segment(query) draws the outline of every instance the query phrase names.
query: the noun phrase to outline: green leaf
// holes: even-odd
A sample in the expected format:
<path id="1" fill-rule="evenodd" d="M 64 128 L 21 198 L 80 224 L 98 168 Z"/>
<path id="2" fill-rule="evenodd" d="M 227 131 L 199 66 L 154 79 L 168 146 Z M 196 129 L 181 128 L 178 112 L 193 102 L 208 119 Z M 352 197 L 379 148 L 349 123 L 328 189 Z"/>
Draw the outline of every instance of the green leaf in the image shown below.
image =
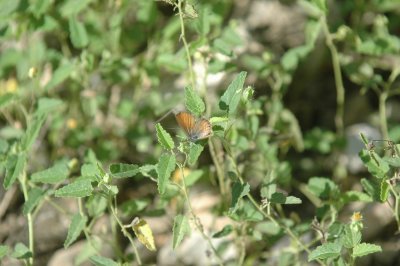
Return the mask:
<path id="1" fill-rule="evenodd" d="M 214 238 L 219 238 L 229 235 L 233 230 L 233 226 L 231 225 L 225 225 L 223 229 L 216 233 L 211 236 Z"/>
<path id="2" fill-rule="evenodd" d="M 69 170 L 66 164 L 62 163 L 58 163 L 52 167 L 42 171 L 32 174 L 31 179 L 34 182 L 38 182 L 50 184 L 55 184 L 63 181 L 67 178 L 69 174 Z"/>
<path id="3" fill-rule="evenodd" d="M 65 3 L 61 6 L 60 11 L 63 17 L 68 18 L 74 15 L 76 15 L 83 10 L 89 5 L 89 3 L 93 1 L 94 0 L 68 0 L 63 2 Z"/>
<path id="4" fill-rule="evenodd" d="M 381 183 L 380 179 L 373 179 L 369 180 L 365 178 L 362 178 L 361 180 L 361 184 L 366 192 L 376 201 L 381 201 Z M 382 182 L 387 182 L 384 180 L 382 180 Z"/>
<path id="5" fill-rule="evenodd" d="M 289 72 L 294 71 L 297 67 L 301 59 L 303 59 L 313 48 L 313 46 L 309 45 L 304 45 L 293 48 L 292 48 L 285 53 L 282 57 L 281 62 L 283 69 Z"/>
<path id="6" fill-rule="evenodd" d="M 233 185 L 232 192 L 232 196 L 231 207 L 229 210 L 229 214 L 231 215 L 236 212 L 239 206 L 238 205 L 240 199 L 245 196 L 250 192 L 250 186 L 248 183 L 244 184 L 242 184 L 239 182 L 235 182 Z"/>
<path id="7" fill-rule="evenodd" d="M 50 90 L 57 86 L 67 79 L 75 68 L 75 65 L 69 62 L 62 65 L 60 65 L 54 73 L 50 81 L 46 84 L 45 89 L 46 90 Z"/>
<path id="8" fill-rule="evenodd" d="M 89 217 L 97 217 L 104 213 L 108 205 L 108 202 L 104 195 L 98 194 L 92 194 L 86 202 L 87 213 Z"/>
<path id="9" fill-rule="evenodd" d="M 53 112 L 55 110 L 60 107 L 63 103 L 63 101 L 59 99 L 53 98 L 40 98 L 38 101 L 38 107 L 36 111 L 35 110 L 35 115 L 39 116 L 42 115 L 46 115 Z"/>
<path id="10" fill-rule="evenodd" d="M 176 249 L 179 245 L 183 239 L 183 238 L 186 234 L 190 232 L 190 228 L 188 220 L 186 216 L 182 215 L 179 215 L 175 217 L 173 229 L 173 249 Z"/>
<path id="11" fill-rule="evenodd" d="M 97 266 L 118 266 L 119 264 L 113 260 L 108 258 L 96 255 L 91 257 L 90 256 L 90 261 Z"/>
<path id="12" fill-rule="evenodd" d="M 119 178 L 123 178 L 132 177 L 139 173 L 141 171 L 140 170 L 138 166 L 139 165 L 131 164 L 117 163 L 119 164 L 111 164 L 109 170 L 110 168 L 111 175 L 112 173 L 114 177 Z"/>
<path id="13" fill-rule="evenodd" d="M 205 148 L 202 145 L 194 143 L 191 143 L 189 152 L 188 157 L 188 163 L 189 165 L 193 165 L 197 162 L 198 158 L 203 150 Z"/>
<path id="14" fill-rule="evenodd" d="M 55 191 L 55 196 L 58 197 L 85 197 L 91 195 L 93 188 L 90 181 L 88 180 L 79 180 L 60 188 Z"/>
<path id="15" fill-rule="evenodd" d="M 289 196 L 287 197 L 283 194 L 279 192 L 274 192 L 276 193 L 273 193 L 270 199 L 271 204 L 272 203 L 283 204 L 300 204 L 302 203 L 301 199 L 298 198 L 293 196 Z"/>
<path id="16" fill-rule="evenodd" d="M 89 41 L 87 33 L 84 24 L 80 22 L 75 18 L 77 17 L 71 17 L 69 20 L 69 29 L 71 41 L 74 47 L 77 48 L 83 48 L 88 45 Z"/>
<path id="17" fill-rule="evenodd" d="M 22 243 L 17 243 L 14 248 L 14 252 L 10 255 L 13 257 L 19 259 L 26 259 L 31 258 L 33 254 L 32 253 L 26 245 Z"/>
<path id="18" fill-rule="evenodd" d="M 313 260 L 321 259 L 322 260 L 328 259 L 335 258 L 339 256 L 341 251 L 341 245 L 338 243 L 325 243 L 319 246 L 309 254 L 308 259 L 309 262 Z"/>
<path id="19" fill-rule="evenodd" d="M 221 97 L 219 102 L 219 106 L 221 110 L 227 110 L 230 115 L 234 113 L 235 113 L 236 110 L 242 95 L 243 90 L 243 86 L 246 78 L 247 72 L 240 72 L 230 84 L 227 89 Z"/>
<path id="20" fill-rule="evenodd" d="M 331 180 L 327 178 L 321 177 L 313 177 L 309 179 L 307 187 L 313 194 L 321 198 L 326 199 L 333 197 L 338 196 L 340 191 L 339 190 L 338 186 Z"/>
<path id="21" fill-rule="evenodd" d="M 185 90 L 185 105 L 188 111 L 196 115 L 196 116 L 200 116 L 204 113 L 205 109 L 205 105 L 203 101 L 199 95 L 190 87 L 186 87 Z"/>
<path id="22" fill-rule="evenodd" d="M 390 170 L 388 163 L 383 160 L 376 154 L 374 154 L 376 161 L 371 158 L 371 156 L 368 151 L 364 150 L 362 150 L 359 154 L 359 156 L 370 173 L 374 176 L 380 179 L 382 179 L 386 177 L 386 173 Z M 378 161 L 379 165 L 376 165 Z"/>
<path id="23" fill-rule="evenodd" d="M 122 204 L 121 205 L 121 209 L 124 214 L 128 216 L 133 216 L 137 214 L 139 212 L 145 209 L 149 204 L 150 203 L 149 200 L 145 199 L 134 199 L 132 200 L 126 201 Z"/>
<path id="24" fill-rule="evenodd" d="M 196 182 L 203 176 L 204 172 L 203 170 L 193 170 L 195 171 L 190 171 L 190 173 L 186 176 L 185 177 L 185 183 L 187 187 L 189 187 L 193 185 Z"/>
<path id="25" fill-rule="evenodd" d="M 86 163 L 81 166 L 81 175 L 84 176 L 94 176 L 94 177 L 98 176 L 102 176 L 102 172 L 99 169 L 98 165 L 97 165 L 93 163 Z"/>
<path id="26" fill-rule="evenodd" d="M 45 193 L 42 189 L 35 187 L 31 189 L 28 194 L 28 199 L 24 204 L 23 210 L 23 214 L 26 215 L 32 211 L 42 199 L 44 197 Z"/>
<path id="27" fill-rule="evenodd" d="M 13 154 L 7 157 L 6 168 L 6 172 L 4 180 L 3 185 L 6 190 L 11 187 L 11 186 L 19 176 L 20 176 L 23 171 L 25 167 L 26 159 L 26 155 L 25 153 L 21 153 L 17 155 Z"/>
<path id="28" fill-rule="evenodd" d="M 342 196 L 344 203 L 347 203 L 356 201 L 367 202 L 372 202 L 372 198 L 368 195 L 362 192 L 356 191 L 346 191 Z"/>
<path id="29" fill-rule="evenodd" d="M 82 216 L 78 213 L 73 216 L 70 226 L 68 230 L 68 234 L 66 239 L 64 243 L 64 248 L 66 248 L 70 246 L 79 236 L 85 227 L 87 220 L 88 220 L 86 216 Z"/>
<path id="30" fill-rule="evenodd" d="M 0 139 L 0 154 L 5 154 L 7 151 L 9 147 L 9 145 L 7 141 L 3 139 Z"/>
<path id="31" fill-rule="evenodd" d="M 0 258 L 5 257 L 3 256 L 7 255 L 8 251 L 9 251 L 9 247 L 6 245 L 0 245 Z"/>
<path id="32" fill-rule="evenodd" d="M 158 177 L 157 181 L 158 185 L 158 190 L 160 194 L 164 194 L 166 189 L 166 185 L 167 185 L 172 172 L 173 170 L 174 172 L 176 160 L 174 154 L 165 153 L 163 154 L 162 154 L 157 165 L 157 171 Z"/>
<path id="33" fill-rule="evenodd" d="M 26 151 L 29 151 L 37 137 L 44 122 L 46 118 L 46 115 L 38 115 L 40 116 L 35 116 L 33 120 L 29 124 L 24 136 L 22 137 L 21 144 L 22 149 Z"/>
<path id="34" fill-rule="evenodd" d="M 157 135 L 158 141 L 165 149 L 170 150 L 174 149 L 174 142 L 170 134 L 165 130 L 163 128 L 160 123 L 157 123 L 156 126 Z"/>
<path id="35" fill-rule="evenodd" d="M 37 0 L 32 3 L 30 8 L 31 8 L 33 14 L 37 17 L 38 17 L 46 13 L 46 12 L 52 3 L 52 1 L 50 0 Z"/>
<path id="36" fill-rule="evenodd" d="M 0 108 L 5 107 L 10 103 L 11 103 L 14 97 L 14 94 L 10 93 L 6 93 L 2 95 L 0 95 Z"/>
<path id="37" fill-rule="evenodd" d="M 380 192 L 380 201 L 383 202 L 387 201 L 389 193 L 389 187 L 390 189 L 389 185 L 386 180 L 381 180 L 380 183 L 381 181 Z"/>
<path id="38" fill-rule="evenodd" d="M 360 243 L 353 248 L 353 252 L 352 255 L 354 257 L 360 257 L 373 253 L 378 252 L 382 252 L 382 248 L 378 245 L 366 243 Z"/>
<path id="39" fill-rule="evenodd" d="M 362 235 L 360 231 L 358 230 L 352 230 L 352 226 L 351 228 L 348 224 L 345 228 L 344 240 L 343 244 L 346 248 L 350 249 L 354 247 L 360 243 L 361 241 Z"/>
<path id="40" fill-rule="evenodd" d="M 210 29 L 210 20 L 209 18 L 211 11 L 209 6 L 203 6 L 202 10 L 200 10 L 198 18 L 194 21 L 194 25 L 196 29 L 200 35 L 205 36 L 209 33 Z"/>
<path id="41" fill-rule="evenodd" d="M 398 157 L 384 157 L 383 160 L 389 164 L 389 165 L 393 167 L 400 168 L 400 158 Z"/>

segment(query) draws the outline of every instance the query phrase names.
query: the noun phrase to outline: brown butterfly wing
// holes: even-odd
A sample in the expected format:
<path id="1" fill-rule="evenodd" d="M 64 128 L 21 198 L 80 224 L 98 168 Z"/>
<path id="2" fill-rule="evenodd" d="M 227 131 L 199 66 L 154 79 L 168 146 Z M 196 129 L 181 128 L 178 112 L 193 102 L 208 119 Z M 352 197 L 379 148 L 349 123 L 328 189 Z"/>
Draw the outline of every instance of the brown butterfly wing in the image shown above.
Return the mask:
<path id="1" fill-rule="evenodd" d="M 203 139 L 209 137 L 212 133 L 212 127 L 210 122 L 206 119 L 202 118 L 203 119 L 199 119 L 196 123 L 195 128 L 192 135 L 192 139 L 196 140 L 201 139 Z"/>
<path id="2" fill-rule="evenodd" d="M 180 127 L 184 130 L 186 134 L 190 137 L 195 127 L 196 123 L 196 119 L 191 113 L 187 112 L 180 112 L 175 115 L 175 116 L 178 123 Z"/>

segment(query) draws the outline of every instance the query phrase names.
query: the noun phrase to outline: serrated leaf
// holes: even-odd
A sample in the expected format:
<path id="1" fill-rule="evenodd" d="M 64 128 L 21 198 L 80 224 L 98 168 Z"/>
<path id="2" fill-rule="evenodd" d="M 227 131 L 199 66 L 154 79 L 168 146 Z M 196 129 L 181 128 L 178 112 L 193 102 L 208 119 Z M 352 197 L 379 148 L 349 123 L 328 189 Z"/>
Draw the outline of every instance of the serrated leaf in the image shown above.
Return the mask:
<path id="1" fill-rule="evenodd" d="M 175 249 L 179 246 L 185 235 L 189 233 L 190 232 L 190 228 L 188 220 L 186 216 L 182 215 L 177 215 L 174 220 L 173 233 L 173 249 Z"/>
<path id="2" fill-rule="evenodd" d="M 35 115 L 38 116 L 42 115 L 46 115 L 52 112 L 56 109 L 60 107 L 63 103 L 63 101 L 59 99 L 53 98 L 40 98 L 38 101 L 38 106 L 36 112 L 35 110 Z"/>
<path id="3" fill-rule="evenodd" d="M 34 182 L 38 182 L 50 184 L 55 184 L 63 181 L 67 178 L 69 174 L 69 170 L 67 166 L 63 163 L 58 163 L 52 167 L 42 171 L 32 174 L 31 179 Z"/>
<path id="4" fill-rule="evenodd" d="M 309 254 L 308 259 L 309 262 L 313 260 L 321 259 L 322 260 L 328 259 L 335 258 L 339 256 L 341 251 L 341 248 L 340 244 L 336 243 L 325 243 L 319 246 Z"/>
<path id="5" fill-rule="evenodd" d="M 156 125 L 157 137 L 158 141 L 165 149 L 170 150 L 174 149 L 174 142 L 170 134 L 164 129 L 163 128 L 160 123 L 157 123 Z"/>
<path id="6" fill-rule="evenodd" d="M 63 82 L 64 81 L 69 77 L 73 70 L 74 70 L 75 66 L 75 65 L 69 62 L 59 66 L 55 72 L 54 72 L 52 77 L 50 81 L 46 84 L 45 89 L 46 91 L 52 89 Z"/>
<path id="7" fill-rule="evenodd" d="M 233 230 L 233 226 L 231 225 L 225 225 L 223 229 L 216 233 L 211 236 L 214 238 L 219 238 L 229 235 Z"/>
<path id="8" fill-rule="evenodd" d="M 363 162 L 363 164 L 367 167 L 368 171 L 369 172 L 374 176 L 380 179 L 382 179 L 386 177 L 386 173 L 390 170 L 388 163 L 383 160 L 376 154 L 374 156 L 376 160 L 371 159 L 371 155 L 366 150 L 362 150 L 359 154 L 359 156 Z M 376 165 L 378 161 L 379 165 Z"/>
<path id="9" fill-rule="evenodd" d="M 379 179 L 375 178 L 371 179 L 362 178 L 361 180 L 361 184 L 366 192 L 372 197 L 374 201 L 384 202 L 381 197 L 382 195 L 382 190 L 381 192 L 382 187 L 381 183 L 383 182 L 387 182 L 383 179 Z"/>
<path id="10" fill-rule="evenodd" d="M 162 154 L 157 165 L 157 171 L 158 177 L 157 182 L 158 186 L 158 190 L 160 194 L 164 194 L 166 189 L 166 185 L 167 185 L 172 172 L 173 170 L 174 172 L 176 160 L 174 155 L 169 153 L 165 153 L 163 154 Z"/>
<path id="11" fill-rule="evenodd" d="M 28 127 L 21 141 L 21 146 L 23 150 L 28 151 L 32 146 L 37 137 L 44 122 L 46 118 L 46 115 L 37 115 L 39 116 L 35 116 L 31 123 L 29 123 Z"/>
<path id="12" fill-rule="evenodd" d="M 199 95 L 190 87 L 186 87 L 185 90 L 185 105 L 188 111 L 196 115 L 196 116 L 200 116 L 204 113 L 205 109 L 205 105 L 203 101 Z"/>
<path id="13" fill-rule="evenodd" d="M 152 251 L 156 251 L 156 248 L 152 231 L 150 227 L 144 219 L 139 219 L 139 221 L 134 224 L 133 227 L 135 234 L 140 242 L 144 245 L 145 245 L 148 250 Z"/>
<path id="14" fill-rule="evenodd" d="M 229 214 L 231 215 L 234 214 L 237 210 L 239 206 L 238 205 L 240 199 L 245 196 L 250 192 L 250 186 L 248 183 L 244 184 L 239 183 L 241 182 L 236 182 L 233 184 L 232 191 L 232 197 L 231 206 L 229 210 Z"/>
<path id="15" fill-rule="evenodd" d="M 84 176 L 102 176 L 102 174 L 100 170 L 99 169 L 98 165 L 97 165 L 93 163 L 86 163 L 81 166 L 81 175 Z"/>
<path id="16" fill-rule="evenodd" d="M 79 236 L 85 227 L 87 220 L 88 220 L 86 216 L 82 216 L 78 213 L 73 216 L 70 226 L 68 230 L 68 234 L 66 239 L 64 243 L 64 248 L 66 248 L 70 246 Z"/>
<path id="17" fill-rule="evenodd" d="M 6 190 L 11 187 L 11 186 L 19 176 L 20 176 L 23 171 L 25 167 L 26 159 L 26 155 L 25 153 L 21 153 L 17 155 L 13 154 L 7 157 L 6 168 L 6 172 L 4 180 L 3 185 Z"/>
<path id="18" fill-rule="evenodd" d="M 32 253 L 26 245 L 22 243 L 17 243 L 14 248 L 14 252 L 10 255 L 13 257 L 19 259 L 26 259 L 31 258 L 33 254 Z"/>
<path id="19" fill-rule="evenodd" d="M 31 189 L 28 194 L 28 199 L 24 204 L 23 210 L 23 214 L 26 215 L 32 211 L 42 199 L 44 197 L 45 193 L 44 191 L 39 188 L 34 187 L 34 188 Z"/>
<path id="20" fill-rule="evenodd" d="M 58 197 L 85 197 L 91 195 L 93 188 L 91 184 L 90 180 L 79 180 L 60 188 L 55 191 L 55 196 Z"/>
<path id="21" fill-rule="evenodd" d="M 90 260 L 94 265 L 99 266 L 116 266 L 121 265 L 119 264 L 113 260 L 108 258 L 96 255 L 90 257 Z"/>
<path id="22" fill-rule="evenodd" d="M 9 251 L 9 247 L 5 245 L 0 245 L 0 258 L 5 257 L 3 256 L 7 255 L 8 251 Z"/>
<path id="23" fill-rule="evenodd" d="M 193 165 L 197 162 L 198 158 L 203 150 L 205 148 L 202 145 L 194 143 L 191 143 L 189 152 L 188 157 L 188 163 L 189 165 Z"/>
<path id="24" fill-rule="evenodd" d="M 134 164 L 129 164 L 119 163 L 117 164 L 111 164 L 109 169 L 112 175 L 117 178 L 125 178 L 134 176 L 140 172 L 139 166 Z"/>
<path id="25" fill-rule="evenodd" d="M 350 249 L 359 244 L 361 241 L 362 236 L 360 231 L 356 230 L 352 230 L 352 226 L 351 228 L 348 224 L 345 228 L 344 240 L 343 244 L 346 248 Z"/>
<path id="26" fill-rule="evenodd" d="M 227 110 L 230 115 L 234 113 L 236 113 L 235 112 L 240 101 L 243 90 L 243 86 L 246 78 L 247 72 L 240 72 L 230 84 L 227 89 L 221 97 L 219 102 L 219 106 L 221 110 Z"/>
<path id="27" fill-rule="evenodd" d="M 69 20 L 69 30 L 71 41 L 74 47 L 77 48 L 83 48 L 88 45 L 89 41 L 89 40 L 84 24 L 78 21 L 76 17 L 70 17 Z"/>
<path id="28" fill-rule="evenodd" d="M 352 255 L 354 257 L 360 257 L 373 253 L 378 252 L 382 252 L 382 248 L 378 245 L 366 243 L 360 243 L 353 248 L 353 252 Z"/>

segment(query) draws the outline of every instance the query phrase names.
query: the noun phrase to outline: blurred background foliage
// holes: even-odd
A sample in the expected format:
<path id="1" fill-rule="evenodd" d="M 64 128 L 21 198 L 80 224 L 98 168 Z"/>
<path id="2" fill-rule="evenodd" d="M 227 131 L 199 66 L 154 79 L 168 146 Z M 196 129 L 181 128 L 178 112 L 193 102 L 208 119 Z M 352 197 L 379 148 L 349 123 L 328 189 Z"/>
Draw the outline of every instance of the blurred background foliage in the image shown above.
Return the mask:
<path id="1" fill-rule="evenodd" d="M 352 187 L 366 171 L 362 168 L 352 168 L 351 162 L 363 145 L 348 150 L 349 141 L 357 141 L 359 131 L 370 130 L 378 133 L 372 135 L 396 142 L 400 140 L 399 74 L 400 68 L 400 2 L 388 0 L 330 1 L 310 1 L 207 0 L 185 2 L 184 11 L 185 38 L 188 42 L 195 75 L 194 86 L 207 105 L 206 117 L 223 116 L 217 102 L 234 76 L 241 71 L 247 71 L 246 85 L 254 87 L 254 93 L 248 97 L 252 101 L 242 102 L 226 136 L 229 157 L 238 162 L 245 178 L 254 189 L 275 179 L 285 190 L 298 196 L 302 193 L 300 183 L 307 182 L 311 176 L 330 176 L 344 189 Z M 156 163 L 162 151 L 155 135 L 155 124 L 166 112 L 184 107 L 184 87 L 190 84 L 187 59 L 181 36 L 182 31 L 180 17 L 169 1 L 129 0 L 36 0 L 0 0 L 0 149 L 2 159 L 15 142 L 20 140 L 29 124 L 29 118 L 41 100 L 52 99 L 48 112 L 50 119 L 46 120 L 28 162 L 28 172 L 34 172 L 51 166 L 58 161 L 76 159 L 80 165 L 94 157 L 106 165 L 112 162 L 136 163 L 140 165 Z M 335 120 L 337 109 L 337 82 L 334 75 L 328 37 L 337 50 L 345 93 L 343 124 L 342 129 Z M 216 170 L 207 148 L 198 163 L 203 179 L 212 178 L 206 185 L 216 188 Z M 172 115 L 160 121 L 173 136 L 178 131 Z M 290 208 L 304 219 L 312 219 L 315 210 L 308 206 L 301 210 Z M 156 186 L 143 186 L 142 195 L 157 194 Z M 350 127 L 361 123 L 368 127 L 352 131 Z M 132 191 L 139 186 L 133 181 L 128 181 Z M 120 193 L 122 201 L 129 199 L 129 194 Z M 225 162 L 228 170 L 234 167 Z M 121 206 L 129 210 L 129 203 Z M 4 173 L 4 162 L 0 172 Z"/>

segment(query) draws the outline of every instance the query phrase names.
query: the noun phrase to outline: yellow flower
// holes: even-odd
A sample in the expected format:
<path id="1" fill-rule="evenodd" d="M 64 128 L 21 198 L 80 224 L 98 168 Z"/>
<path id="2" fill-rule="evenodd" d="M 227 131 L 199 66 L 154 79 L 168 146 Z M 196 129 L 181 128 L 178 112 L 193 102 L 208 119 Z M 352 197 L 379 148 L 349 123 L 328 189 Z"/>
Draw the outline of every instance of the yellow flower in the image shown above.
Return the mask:
<path id="1" fill-rule="evenodd" d="M 18 83 L 16 79 L 15 78 L 11 78 L 5 81 L 0 81 L 0 95 L 8 93 L 15 93 L 18 88 Z"/>
<path id="2" fill-rule="evenodd" d="M 351 218 L 351 221 L 354 223 L 362 221 L 363 217 L 361 213 L 359 212 L 354 212 Z"/>
<path id="3" fill-rule="evenodd" d="M 69 118 L 67 121 L 67 128 L 71 129 L 75 129 L 77 127 L 77 123 L 76 119 L 72 118 Z"/>

